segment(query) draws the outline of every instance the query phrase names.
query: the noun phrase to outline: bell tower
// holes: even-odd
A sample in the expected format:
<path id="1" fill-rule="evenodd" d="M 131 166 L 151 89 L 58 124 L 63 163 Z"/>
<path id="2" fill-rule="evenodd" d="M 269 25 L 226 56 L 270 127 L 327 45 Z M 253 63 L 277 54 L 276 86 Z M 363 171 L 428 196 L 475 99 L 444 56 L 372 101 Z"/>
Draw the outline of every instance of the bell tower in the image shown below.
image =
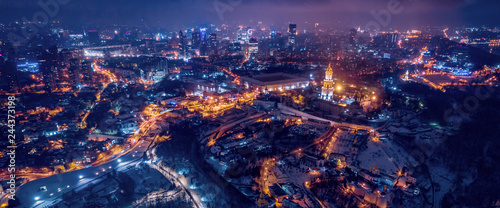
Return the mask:
<path id="1" fill-rule="evenodd" d="M 325 78 L 322 89 L 321 98 L 327 100 L 331 100 L 333 96 L 333 92 L 334 88 L 333 84 L 333 68 L 332 70 L 331 65 L 330 63 L 328 67 L 326 70 L 325 74 Z"/>

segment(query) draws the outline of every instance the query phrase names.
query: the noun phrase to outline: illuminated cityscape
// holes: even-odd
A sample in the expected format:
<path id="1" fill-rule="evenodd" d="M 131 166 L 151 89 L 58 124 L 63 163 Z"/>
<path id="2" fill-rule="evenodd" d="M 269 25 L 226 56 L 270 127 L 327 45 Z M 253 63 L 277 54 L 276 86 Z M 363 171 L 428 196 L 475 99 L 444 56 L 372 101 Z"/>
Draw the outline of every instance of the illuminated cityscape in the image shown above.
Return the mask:
<path id="1" fill-rule="evenodd" d="M 225 0 L 203 1 L 109 1 L 20 0 L 0 3 L 0 96 L 1 102 L 0 207 L 39 208 L 157 207 L 252 208 L 256 207 L 311 208 L 361 207 L 400 208 L 500 207 L 500 137 L 498 133 L 500 113 L 500 2 L 491 0 L 421 1 L 332 1 L 229 1 Z"/>

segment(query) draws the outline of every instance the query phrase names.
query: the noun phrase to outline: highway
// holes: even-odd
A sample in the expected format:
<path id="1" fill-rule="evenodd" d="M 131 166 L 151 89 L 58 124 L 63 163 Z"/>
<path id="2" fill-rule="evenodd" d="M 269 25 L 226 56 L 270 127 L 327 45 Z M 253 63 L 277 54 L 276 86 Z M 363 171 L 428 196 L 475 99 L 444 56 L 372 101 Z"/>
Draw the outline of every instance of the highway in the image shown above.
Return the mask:
<path id="1" fill-rule="evenodd" d="M 311 119 L 323 121 L 328 122 L 336 127 L 345 126 L 343 127 L 348 127 L 354 129 L 360 129 L 365 130 L 370 132 L 370 131 L 374 130 L 374 128 L 370 126 L 359 125 L 355 124 L 340 122 L 336 122 L 326 119 L 311 115 L 301 111 L 288 107 L 284 106 L 280 103 L 279 102 L 278 107 L 282 112 L 283 112 L 294 115 L 299 116 L 306 119 Z"/>
<path id="2" fill-rule="evenodd" d="M 219 127 L 213 131 L 212 132 L 212 137 L 211 135 L 208 143 L 207 146 L 211 146 L 215 144 L 217 139 L 221 137 L 227 130 L 239 124 L 252 120 L 256 120 L 261 117 L 265 115 L 267 113 L 260 113 L 247 117 L 241 119 L 230 123 L 224 124 Z M 202 143 L 204 142 L 203 140 Z"/>
<path id="3" fill-rule="evenodd" d="M 147 137 L 151 128 L 158 118 L 165 114 L 160 114 L 153 117 L 146 122 L 140 127 L 144 130 L 139 143 L 123 155 L 103 164 L 55 175 L 45 178 L 35 180 L 25 184 L 20 187 L 17 192 L 17 196 L 21 204 L 19 207 L 47 207 L 61 201 L 61 198 L 63 194 L 72 190 L 78 191 L 77 190 L 99 182 L 105 174 L 113 170 L 119 171 L 123 171 L 138 164 L 153 142 L 153 137 Z M 40 190 L 40 188 L 46 186 L 46 190 Z M 151 121 L 151 125 L 146 125 L 150 123 Z"/>
<path id="4" fill-rule="evenodd" d="M 146 152 L 148 145 L 153 141 L 150 139 L 146 139 L 143 144 L 137 146 L 127 154 L 118 158 L 118 159 L 102 165 L 90 167 L 56 175 L 46 178 L 35 180 L 21 186 L 17 192 L 17 196 L 21 203 L 21 207 L 45 207 L 41 205 L 59 201 L 63 193 L 89 185 L 98 182 L 101 177 L 114 169 L 118 171 L 123 170 L 140 162 L 141 155 Z M 46 191 L 40 191 L 40 187 L 44 186 L 46 187 Z"/>

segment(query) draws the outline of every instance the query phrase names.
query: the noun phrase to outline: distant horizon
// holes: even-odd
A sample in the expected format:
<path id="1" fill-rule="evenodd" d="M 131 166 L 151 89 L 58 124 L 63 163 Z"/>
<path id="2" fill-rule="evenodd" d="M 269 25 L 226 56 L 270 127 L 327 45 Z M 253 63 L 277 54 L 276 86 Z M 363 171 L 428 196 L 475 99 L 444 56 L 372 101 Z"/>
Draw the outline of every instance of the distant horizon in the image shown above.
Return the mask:
<path id="1" fill-rule="evenodd" d="M 281 0 L 270 2 L 256 0 L 252 1 L 228 1 L 224 0 L 204 1 L 199 0 L 181 1 L 164 1 L 154 0 L 146 3 L 132 0 L 125 1 L 111 0 L 103 2 L 95 0 L 82 1 L 62 0 L 44 0 L 40 5 L 35 0 L 21 0 L 14 2 L 0 1 L 0 16 L 3 23 L 11 23 L 17 21 L 23 21 L 23 16 L 30 22 L 38 12 L 48 13 L 49 21 L 61 21 L 62 24 L 87 26 L 124 25 L 132 26 L 141 24 L 163 27 L 176 27 L 206 24 L 241 24 L 246 25 L 262 21 L 264 25 L 277 24 L 289 22 L 301 23 L 306 22 L 319 22 L 325 25 L 343 24 L 347 27 L 365 26 L 373 21 L 381 24 L 382 30 L 390 28 L 399 28 L 408 29 L 417 27 L 432 26 L 468 27 L 472 26 L 479 27 L 483 26 L 494 27 L 500 26 L 500 14 L 496 11 L 500 6 L 500 1 L 488 0 L 446 0 L 438 1 L 422 0 L 418 1 L 410 0 L 388 0 L 380 1 L 356 0 L 352 1 L 334 0 L 317 0 L 306 2 L 296 0 L 288 1 Z M 54 7 L 54 2 L 63 2 Z"/>

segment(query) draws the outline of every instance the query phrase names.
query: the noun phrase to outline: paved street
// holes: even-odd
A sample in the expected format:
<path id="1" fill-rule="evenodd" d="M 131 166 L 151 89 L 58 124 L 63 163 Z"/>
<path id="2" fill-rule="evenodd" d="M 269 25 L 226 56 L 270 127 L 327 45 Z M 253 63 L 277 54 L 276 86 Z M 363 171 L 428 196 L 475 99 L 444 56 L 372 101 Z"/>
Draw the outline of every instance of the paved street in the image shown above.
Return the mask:
<path id="1" fill-rule="evenodd" d="M 141 129 L 145 129 L 139 144 L 122 156 L 111 161 L 97 166 L 89 167 L 36 180 L 30 182 L 21 186 L 17 192 L 17 196 L 22 204 L 18 207 L 46 207 L 61 201 L 61 196 L 65 193 L 73 190 L 77 191 L 92 184 L 98 183 L 105 175 L 107 173 L 113 170 L 119 171 L 123 171 L 137 164 L 142 161 L 142 157 L 148 149 L 153 140 L 153 137 L 147 137 L 147 136 L 152 125 L 141 125 Z M 150 119 L 146 124 L 150 122 L 153 124 L 164 114 L 161 114 Z M 44 186 L 46 187 L 46 191 L 41 190 L 39 189 Z"/>

